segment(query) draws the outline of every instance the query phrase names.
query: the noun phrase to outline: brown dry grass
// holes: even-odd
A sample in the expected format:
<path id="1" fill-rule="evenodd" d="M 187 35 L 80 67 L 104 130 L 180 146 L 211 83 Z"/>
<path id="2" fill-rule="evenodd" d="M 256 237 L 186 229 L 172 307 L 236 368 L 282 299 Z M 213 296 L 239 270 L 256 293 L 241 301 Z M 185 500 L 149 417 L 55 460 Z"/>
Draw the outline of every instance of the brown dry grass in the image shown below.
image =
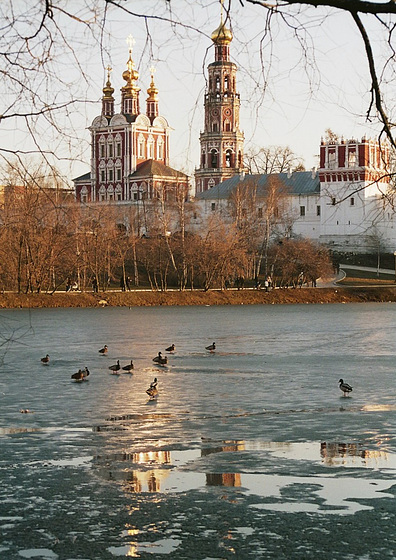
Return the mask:
<path id="1" fill-rule="evenodd" d="M 132 306 L 155 306 L 166 305 L 173 306 L 198 305 L 287 304 L 308 303 L 315 304 L 365 302 L 396 302 L 396 286 L 377 287 L 361 286 L 361 281 L 359 286 L 339 286 L 328 288 L 276 289 L 269 292 L 253 290 L 199 291 L 178 291 L 156 292 L 147 291 L 92 293 L 68 293 L 60 292 L 53 294 L 24 294 L 8 293 L 0 294 L 0 308 L 62 308 L 71 307 Z"/>

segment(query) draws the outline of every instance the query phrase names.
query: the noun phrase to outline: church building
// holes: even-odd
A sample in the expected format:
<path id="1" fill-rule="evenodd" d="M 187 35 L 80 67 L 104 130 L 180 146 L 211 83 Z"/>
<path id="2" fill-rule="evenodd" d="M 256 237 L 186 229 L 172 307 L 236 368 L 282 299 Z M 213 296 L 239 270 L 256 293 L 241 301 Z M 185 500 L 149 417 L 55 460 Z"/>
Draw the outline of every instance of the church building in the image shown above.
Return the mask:
<path id="1" fill-rule="evenodd" d="M 103 90 L 101 114 L 94 119 L 90 128 L 91 136 L 91 172 L 74 179 L 76 200 L 82 203 L 108 202 L 127 203 L 156 199 L 160 194 L 166 199 L 172 196 L 173 189 L 182 188 L 188 195 L 189 179 L 187 175 L 169 167 L 170 135 L 170 128 L 167 121 L 159 112 L 158 90 L 154 81 L 154 69 L 151 67 L 151 81 L 147 94 L 145 113 L 140 111 L 139 88 L 137 83 L 139 76 L 132 57 L 133 39 L 130 35 L 128 39 L 129 49 L 129 56 L 126 69 L 122 75 L 125 84 L 121 89 L 121 112 L 115 112 L 114 90 L 110 80 L 110 68 L 108 68 L 107 82 Z"/>

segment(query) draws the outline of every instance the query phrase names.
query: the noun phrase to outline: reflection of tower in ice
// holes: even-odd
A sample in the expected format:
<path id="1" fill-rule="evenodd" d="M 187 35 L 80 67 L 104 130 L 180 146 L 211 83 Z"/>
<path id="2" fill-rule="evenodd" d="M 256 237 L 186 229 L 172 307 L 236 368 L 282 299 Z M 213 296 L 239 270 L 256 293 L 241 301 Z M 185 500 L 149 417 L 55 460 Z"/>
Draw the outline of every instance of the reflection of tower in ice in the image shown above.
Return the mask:
<path id="1" fill-rule="evenodd" d="M 157 468 L 162 465 L 169 465 L 171 462 L 171 451 L 146 451 L 148 452 L 130 453 L 121 453 L 108 456 L 97 456 L 95 462 L 98 467 L 99 474 L 107 480 L 113 480 L 123 483 L 127 491 L 135 493 L 146 492 L 159 492 L 161 489 L 161 481 L 168 477 L 170 470 Z M 127 466 L 130 462 L 131 467 Z"/>
<path id="2" fill-rule="evenodd" d="M 320 453 L 324 463 L 328 466 L 341 464 L 345 466 L 352 465 L 356 463 L 360 463 L 368 465 L 370 463 L 377 464 L 375 463 L 386 461 L 388 457 L 388 453 L 384 451 L 362 449 L 360 445 L 355 443 L 333 442 L 322 442 L 320 445 Z"/>
<path id="3" fill-rule="evenodd" d="M 207 486 L 214 486 L 237 487 L 241 487 L 241 477 L 240 473 L 206 473 L 206 482 Z M 206 448 L 202 449 L 201 454 L 202 457 L 208 456 L 215 453 L 241 451 L 245 449 L 245 443 L 242 441 L 232 441 L 226 442 L 222 446 L 213 448 Z"/>

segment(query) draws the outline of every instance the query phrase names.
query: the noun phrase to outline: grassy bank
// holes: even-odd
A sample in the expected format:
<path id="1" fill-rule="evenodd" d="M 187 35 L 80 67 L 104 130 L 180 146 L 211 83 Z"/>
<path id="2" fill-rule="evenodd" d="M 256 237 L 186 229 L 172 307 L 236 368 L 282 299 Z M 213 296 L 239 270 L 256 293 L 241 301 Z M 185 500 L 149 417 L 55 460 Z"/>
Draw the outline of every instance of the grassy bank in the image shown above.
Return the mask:
<path id="1" fill-rule="evenodd" d="M 153 292 L 149 291 L 90 293 L 69 293 L 59 292 L 52 294 L 22 294 L 8 293 L 0 294 L 0 308 L 55 308 L 76 307 L 131 306 L 192 305 L 290 304 L 304 303 L 319 304 L 333 303 L 372 302 L 396 302 L 396 285 L 376 287 L 368 286 L 339 286 L 327 288 L 277 289 L 269 292 L 253 290 L 197 291 L 184 291 Z"/>

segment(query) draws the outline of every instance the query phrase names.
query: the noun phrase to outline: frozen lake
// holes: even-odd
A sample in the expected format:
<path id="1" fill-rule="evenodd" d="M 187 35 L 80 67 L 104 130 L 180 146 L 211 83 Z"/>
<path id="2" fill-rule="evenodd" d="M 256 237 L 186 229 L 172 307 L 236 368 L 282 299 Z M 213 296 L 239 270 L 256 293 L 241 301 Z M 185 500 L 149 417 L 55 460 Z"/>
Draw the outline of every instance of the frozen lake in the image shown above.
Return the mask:
<path id="1" fill-rule="evenodd" d="M 396 555 L 396 304 L 389 304 L 261 306 L 10 310 L 1 311 L 0 444 L 0 558 L 6 560 L 34 559 L 55 560 L 114 560 L 122 557 L 205 560 L 222 559 L 394 559 Z M 166 368 L 155 367 L 151 358 L 174 342 L 177 347 Z M 122 366 L 134 359 L 134 374 L 111 375 L 108 367 L 119 360 Z M 70 376 L 85 365 L 90 369 L 89 383 L 73 383 Z M 155 376 L 159 381 L 159 398 L 149 403 L 145 390 Z M 337 385 L 341 377 L 354 387 L 350 397 L 344 398 Z M 215 340 L 217 349 L 212 355 L 204 349 Z M 107 343 L 109 352 L 104 357 L 97 351 Z M 50 365 L 42 365 L 40 358 L 49 353 Z"/>

